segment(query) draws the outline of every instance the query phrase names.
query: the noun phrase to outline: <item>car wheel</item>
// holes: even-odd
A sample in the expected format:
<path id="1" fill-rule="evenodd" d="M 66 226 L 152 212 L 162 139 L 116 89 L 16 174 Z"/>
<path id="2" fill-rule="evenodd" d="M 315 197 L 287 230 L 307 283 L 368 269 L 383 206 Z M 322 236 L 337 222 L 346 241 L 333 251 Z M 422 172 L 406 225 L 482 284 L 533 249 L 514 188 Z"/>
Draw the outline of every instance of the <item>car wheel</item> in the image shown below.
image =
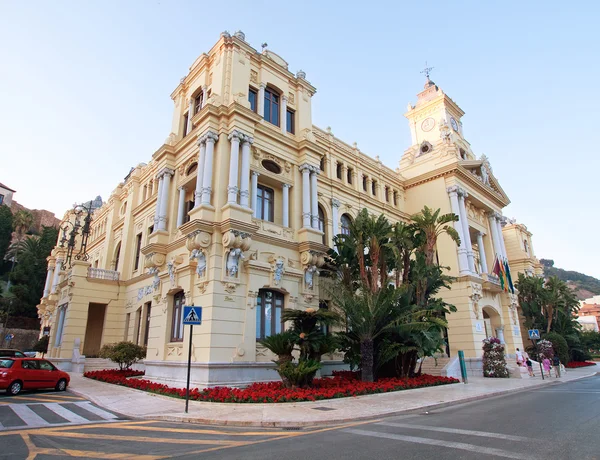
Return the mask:
<path id="1" fill-rule="evenodd" d="M 17 395 L 21 392 L 22 388 L 22 383 L 18 381 L 15 381 L 10 385 L 8 389 L 8 393 L 11 395 Z"/>
<path id="2" fill-rule="evenodd" d="M 67 387 L 67 381 L 64 379 L 60 379 L 56 385 L 55 389 L 57 390 L 55 391 L 65 391 Z"/>

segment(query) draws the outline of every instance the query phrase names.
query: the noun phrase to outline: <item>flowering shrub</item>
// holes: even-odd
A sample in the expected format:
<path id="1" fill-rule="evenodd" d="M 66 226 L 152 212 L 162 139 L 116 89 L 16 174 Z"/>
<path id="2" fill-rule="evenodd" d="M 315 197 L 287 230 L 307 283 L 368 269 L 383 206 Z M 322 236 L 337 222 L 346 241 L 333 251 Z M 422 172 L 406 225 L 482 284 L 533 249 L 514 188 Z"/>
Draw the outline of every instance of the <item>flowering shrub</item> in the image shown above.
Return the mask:
<path id="1" fill-rule="evenodd" d="M 542 339 L 537 342 L 537 349 L 538 357 L 541 361 L 544 358 L 552 359 L 554 355 L 554 348 L 552 342 L 546 339 Z"/>
<path id="2" fill-rule="evenodd" d="M 484 377 L 501 378 L 508 378 L 509 376 L 504 354 L 504 345 L 501 344 L 500 340 L 494 337 L 483 339 L 483 373 Z"/>
<path id="3" fill-rule="evenodd" d="M 190 399 L 199 401 L 245 403 L 272 403 L 310 401 L 356 396 L 434 386 L 460 382 L 456 378 L 425 375 L 409 379 L 400 379 L 396 378 L 382 379 L 376 382 L 362 382 L 352 376 L 339 374 L 331 378 L 314 379 L 312 388 L 304 389 L 300 388 L 290 389 L 284 388 L 282 382 L 255 383 L 245 388 L 217 387 L 200 390 L 196 388 L 190 390 Z M 163 384 L 156 383 L 143 379 L 129 379 L 127 373 L 111 370 L 105 370 L 84 373 L 85 377 L 154 393 L 176 397 L 185 398 L 186 390 L 181 388 L 173 388 Z M 139 372 L 132 375 L 140 375 Z"/>
<path id="4" fill-rule="evenodd" d="M 568 368 L 576 368 L 590 366 L 596 365 L 596 363 L 594 362 L 583 362 L 575 361 L 571 361 L 565 365 Z"/>

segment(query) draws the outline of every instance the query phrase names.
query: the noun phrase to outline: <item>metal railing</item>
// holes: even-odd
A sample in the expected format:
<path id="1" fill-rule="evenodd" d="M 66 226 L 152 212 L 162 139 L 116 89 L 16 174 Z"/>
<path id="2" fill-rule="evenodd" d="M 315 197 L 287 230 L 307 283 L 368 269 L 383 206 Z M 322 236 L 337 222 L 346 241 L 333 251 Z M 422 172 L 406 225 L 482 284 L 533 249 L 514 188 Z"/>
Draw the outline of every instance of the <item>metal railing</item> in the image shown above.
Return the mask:
<path id="1" fill-rule="evenodd" d="M 88 278 L 105 280 L 118 281 L 120 274 L 118 271 L 102 269 L 98 268 L 90 267 L 88 269 Z"/>

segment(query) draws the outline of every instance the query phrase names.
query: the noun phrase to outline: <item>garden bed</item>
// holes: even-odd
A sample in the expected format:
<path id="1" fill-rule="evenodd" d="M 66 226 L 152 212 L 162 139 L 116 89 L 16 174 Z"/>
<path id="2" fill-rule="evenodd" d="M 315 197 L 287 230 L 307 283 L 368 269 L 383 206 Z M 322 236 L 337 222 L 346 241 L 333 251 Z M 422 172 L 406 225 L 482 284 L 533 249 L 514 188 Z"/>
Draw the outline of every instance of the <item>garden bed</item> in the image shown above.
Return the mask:
<path id="1" fill-rule="evenodd" d="M 190 389 L 190 399 L 199 401 L 229 403 L 274 403 L 312 401 L 366 395 L 449 384 L 460 382 L 456 378 L 425 375 L 408 379 L 389 378 L 380 380 L 376 382 L 363 382 L 357 379 L 354 373 L 337 373 L 333 378 L 327 378 L 315 379 L 313 387 L 306 389 L 285 389 L 280 382 L 255 383 L 245 388 L 217 387 L 200 390 L 196 388 Z M 143 379 L 129 377 L 138 377 L 144 374 L 140 371 L 103 370 L 87 372 L 83 375 L 88 378 L 159 394 L 180 398 L 185 398 L 186 388 L 175 388 Z"/>
<path id="2" fill-rule="evenodd" d="M 571 362 L 567 363 L 566 368 L 578 368 L 582 367 L 593 366 L 597 364 L 594 362 L 587 362 L 589 361 L 584 362 L 574 361 L 569 361 Z"/>

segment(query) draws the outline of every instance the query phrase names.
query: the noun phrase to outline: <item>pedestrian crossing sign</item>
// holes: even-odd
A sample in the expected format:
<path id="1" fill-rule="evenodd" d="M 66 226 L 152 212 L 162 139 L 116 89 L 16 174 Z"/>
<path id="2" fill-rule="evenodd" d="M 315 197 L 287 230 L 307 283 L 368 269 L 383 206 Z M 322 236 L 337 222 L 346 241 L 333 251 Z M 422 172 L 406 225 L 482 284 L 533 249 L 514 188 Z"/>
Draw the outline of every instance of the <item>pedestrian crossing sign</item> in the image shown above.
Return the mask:
<path id="1" fill-rule="evenodd" d="M 531 329 L 533 330 L 528 330 L 529 335 L 529 339 L 533 340 L 537 340 L 540 339 L 540 334 L 538 329 Z"/>
<path id="2" fill-rule="evenodd" d="M 183 308 L 184 312 L 183 317 L 183 325 L 201 325 L 202 319 L 202 306 L 195 306 L 184 306 Z"/>

